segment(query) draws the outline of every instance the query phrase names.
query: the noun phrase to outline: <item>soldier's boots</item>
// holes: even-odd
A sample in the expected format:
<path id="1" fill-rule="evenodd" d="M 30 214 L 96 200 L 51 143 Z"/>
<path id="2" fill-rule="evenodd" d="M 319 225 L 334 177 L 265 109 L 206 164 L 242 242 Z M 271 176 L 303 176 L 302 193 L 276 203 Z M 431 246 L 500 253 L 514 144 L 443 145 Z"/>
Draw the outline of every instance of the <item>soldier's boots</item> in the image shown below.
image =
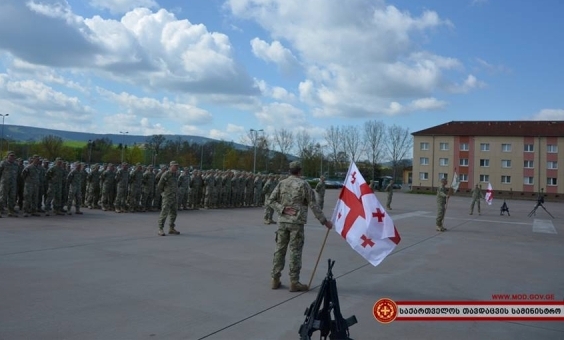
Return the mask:
<path id="1" fill-rule="evenodd" d="M 15 211 L 13 210 L 8 212 L 8 217 L 19 217 L 19 214 Z"/>
<path id="2" fill-rule="evenodd" d="M 268 220 L 264 220 L 264 224 L 267 225 L 269 225 L 271 221 Z"/>
<path id="3" fill-rule="evenodd" d="M 38 217 L 42 215 L 38 214 L 40 213 L 35 212 L 31 213 L 31 217 L 32 216 Z"/>
<path id="4" fill-rule="evenodd" d="M 81 215 L 83 214 L 84 213 L 79 210 L 76 210 L 75 214 L 80 215 Z"/>
<path id="5" fill-rule="evenodd" d="M 118 208 L 116 208 L 115 211 L 117 213 L 121 213 L 122 211 Z"/>
<path id="6" fill-rule="evenodd" d="M 168 234 L 171 235 L 178 235 L 181 233 L 173 228 L 175 227 L 173 227 L 169 229 Z"/>
<path id="7" fill-rule="evenodd" d="M 291 292 L 308 291 L 309 289 L 310 288 L 306 285 L 299 282 L 292 282 L 290 285 L 289 291 Z"/>
<path id="8" fill-rule="evenodd" d="M 436 230 L 442 232 L 447 231 L 447 229 L 443 227 L 438 226 L 437 225 Z"/>
<path id="9" fill-rule="evenodd" d="M 65 213 L 64 212 L 60 210 L 56 210 L 55 213 L 57 215 L 65 215 Z"/>
<path id="10" fill-rule="evenodd" d="M 279 278 L 273 278 L 271 282 L 271 289 L 276 289 L 280 288 L 281 284 L 281 282 Z"/>
<path id="11" fill-rule="evenodd" d="M 166 235 L 163 229 L 161 228 L 159 228 L 159 230 L 158 235 L 161 236 L 166 236 Z"/>

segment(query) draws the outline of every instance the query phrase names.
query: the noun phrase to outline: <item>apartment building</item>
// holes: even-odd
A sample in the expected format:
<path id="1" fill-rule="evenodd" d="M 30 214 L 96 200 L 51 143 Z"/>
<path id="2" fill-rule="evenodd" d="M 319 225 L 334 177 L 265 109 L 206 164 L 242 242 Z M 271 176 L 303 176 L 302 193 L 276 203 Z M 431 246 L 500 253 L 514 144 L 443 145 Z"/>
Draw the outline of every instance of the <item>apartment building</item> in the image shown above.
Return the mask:
<path id="1" fill-rule="evenodd" d="M 440 185 L 440 179 L 447 178 L 450 184 L 455 171 L 460 179 L 459 191 L 467 194 L 477 183 L 485 190 L 490 182 L 495 193 L 516 198 L 520 196 L 524 198 L 535 197 L 541 189 L 550 197 L 564 199 L 564 121 L 452 121 L 447 123 L 412 133 L 414 142 L 413 151 L 413 180 L 412 189 L 416 191 L 426 191 L 433 190 Z"/>

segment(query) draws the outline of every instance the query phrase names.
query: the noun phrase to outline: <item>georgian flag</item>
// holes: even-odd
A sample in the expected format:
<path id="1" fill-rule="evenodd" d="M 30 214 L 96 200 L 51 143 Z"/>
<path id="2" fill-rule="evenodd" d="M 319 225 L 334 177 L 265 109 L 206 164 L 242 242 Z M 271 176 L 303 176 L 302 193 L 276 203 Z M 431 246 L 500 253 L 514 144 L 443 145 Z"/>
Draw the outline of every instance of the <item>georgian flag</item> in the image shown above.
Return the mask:
<path id="1" fill-rule="evenodd" d="M 354 162 L 351 162 L 344 184 L 332 216 L 335 231 L 341 235 L 350 245 L 356 251 L 374 266 L 378 265 L 384 258 L 392 252 L 401 239 L 392 220 L 378 200 L 376 196 L 364 179 Z"/>
<path id="2" fill-rule="evenodd" d="M 458 191 L 460 183 L 459 178 L 455 170 L 454 174 L 453 179 L 451 186 L 451 189 L 452 187 L 454 193 L 456 193 Z"/>
<path id="3" fill-rule="evenodd" d="M 493 201 L 493 189 L 491 183 L 488 183 L 488 185 L 485 196 L 485 199 L 488 205 L 491 205 Z"/>

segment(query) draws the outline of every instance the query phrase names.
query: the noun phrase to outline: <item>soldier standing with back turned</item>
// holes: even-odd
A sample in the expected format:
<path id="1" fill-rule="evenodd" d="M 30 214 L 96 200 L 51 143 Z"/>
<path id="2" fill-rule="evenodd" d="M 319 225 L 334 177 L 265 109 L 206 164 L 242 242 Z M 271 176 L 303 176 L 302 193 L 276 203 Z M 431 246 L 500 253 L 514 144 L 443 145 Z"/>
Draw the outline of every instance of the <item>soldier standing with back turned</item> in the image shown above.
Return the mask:
<path id="1" fill-rule="evenodd" d="M 300 291 L 307 291 L 309 287 L 299 282 L 300 273 L 302 262 L 302 253 L 304 242 L 304 226 L 307 221 L 308 207 L 311 209 L 317 219 L 330 230 L 334 224 L 326 218 L 314 199 L 314 193 L 308 182 L 301 178 L 301 162 L 294 161 L 290 163 L 290 176 L 279 182 L 268 199 L 267 203 L 277 212 L 279 216 L 278 220 L 279 226 L 276 232 L 276 249 L 274 254 L 273 263 L 271 289 L 277 289 L 281 286 L 280 277 L 285 264 L 285 257 L 289 245 L 290 248 L 289 269 L 290 283 L 289 291 L 293 292 Z"/>
<path id="2" fill-rule="evenodd" d="M 176 235 L 180 234 L 175 228 L 175 221 L 177 217 L 177 209 L 178 203 L 177 199 L 178 191 L 178 163 L 175 161 L 170 161 L 170 169 L 162 174 L 157 185 L 158 189 L 161 193 L 162 198 L 161 205 L 161 210 L 158 221 L 158 229 L 159 227 L 158 236 L 165 236 L 164 230 L 164 225 L 168 216 L 169 218 L 169 229 L 168 234 Z"/>

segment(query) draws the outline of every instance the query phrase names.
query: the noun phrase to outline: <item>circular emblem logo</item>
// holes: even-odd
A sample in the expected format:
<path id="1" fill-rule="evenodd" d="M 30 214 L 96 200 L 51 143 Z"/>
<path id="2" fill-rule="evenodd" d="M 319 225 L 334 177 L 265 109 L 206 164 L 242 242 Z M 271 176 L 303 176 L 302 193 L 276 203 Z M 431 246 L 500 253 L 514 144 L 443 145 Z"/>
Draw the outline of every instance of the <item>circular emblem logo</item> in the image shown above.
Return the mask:
<path id="1" fill-rule="evenodd" d="M 398 309 L 396 304 L 393 300 L 386 298 L 382 298 L 375 303 L 373 307 L 373 315 L 378 322 L 383 323 L 389 323 L 395 320 L 397 316 Z"/>

